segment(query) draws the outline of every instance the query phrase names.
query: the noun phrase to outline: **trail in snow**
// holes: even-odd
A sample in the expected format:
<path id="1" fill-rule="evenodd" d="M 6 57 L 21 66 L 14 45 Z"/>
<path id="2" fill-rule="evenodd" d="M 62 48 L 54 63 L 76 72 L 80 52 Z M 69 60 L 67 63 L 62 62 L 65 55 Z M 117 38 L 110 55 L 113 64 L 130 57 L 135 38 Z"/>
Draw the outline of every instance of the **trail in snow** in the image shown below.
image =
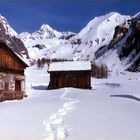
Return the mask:
<path id="1" fill-rule="evenodd" d="M 75 104 L 78 103 L 78 100 L 69 98 L 66 98 L 67 92 L 68 94 L 68 89 L 65 88 L 65 91 L 60 97 L 61 100 L 65 100 L 69 102 L 64 103 L 63 107 L 59 108 L 57 112 L 50 116 L 48 120 L 43 120 L 43 124 L 45 128 L 45 134 L 42 139 L 43 140 L 64 140 L 68 135 L 68 131 L 69 131 L 65 124 L 65 123 L 64 119 L 68 112 L 69 112 L 73 109 Z"/>

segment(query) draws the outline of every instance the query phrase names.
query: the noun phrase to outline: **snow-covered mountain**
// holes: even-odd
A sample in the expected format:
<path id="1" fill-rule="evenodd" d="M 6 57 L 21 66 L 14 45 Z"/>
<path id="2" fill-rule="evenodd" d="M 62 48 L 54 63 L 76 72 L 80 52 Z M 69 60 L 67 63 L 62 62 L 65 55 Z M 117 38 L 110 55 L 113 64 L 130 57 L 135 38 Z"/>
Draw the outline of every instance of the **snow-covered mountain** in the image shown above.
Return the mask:
<path id="1" fill-rule="evenodd" d="M 5 29 L 6 34 L 8 34 L 12 36 L 17 36 L 17 34 L 11 27 L 8 23 L 7 19 L 4 17 L 0 15 L 0 25 L 2 25 L 0 30 L 2 30 L 2 26 L 4 31 Z"/>
<path id="2" fill-rule="evenodd" d="M 40 29 L 38 31 L 31 33 L 23 33 L 19 35 L 19 36 L 27 47 L 29 54 L 30 57 L 35 59 L 43 57 L 48 58 L 70 59 L 79 60 L 93 60 L 94 56 L 94 54 L 101 46 L 109 44 L 109 43 L 112 39 L 114 32 L 116 26 L 121 24 L 126 21 L 128 17 L 115 12 L 111 12 L 111 13 L 104 15 L 105 16 L 96 17 L 88 23 L 86 27 L 83 29 L 77 34 L 75 34 L 71 32 L 59 32 L 55 30 L 48 25 L 42 25 Z"/>
<path id="3" fill-rule="evenodd" d="M 109 44 L 109 45 L 104 46 L 97 51 L 96 54 L 95 53 L 97 63 L 106 63 L 110 68 L 111 69 L 120 69 L 120 68 L 129 70 L 130 71 L 140 71 L 140 13 L 138 13 L 128 19 L 127 20 L 127 21 L 120 25 L 115 28 L 115 32 L 113 38 Z"/>
<path id="4" fill-rule="evenodd" d="M 47 51 L 51 48 L 53 48 L 59 46 L 61 44 L 65 44 L 65 42 L 73 36 L 75 35 L 75 33 L 69 32 L 59 32 L 53 29 L 53 28 L 46 24 L 45 24 L 41 26 L 39 30 L 32 33 L 26 32 L 19 34 L 19 36 L 24 43 L 28 50 L 29 54 L 29 56 L 33 59 L 35 59 L 41 57 L 46 57 L 45 55 Z"/>
<path id="5" fill-rule="evenodd" d="M 91 60 L 91 62 L 94 58 L 94 55 L 97 50 L 101 47 L 105 45 L 109 44 L 113 37 L 115 29 L 116 26 L 121 24 L 125 22 L 128 17 L 129 16 L 120 15 L 120 14 L 115 12 L 111 12 L 111 13 L 104 15 L 105 16 L 96 17 L 88 23 L 86 27 L 80 31 L 76 38 L 78 38 L 81 40 L 81 44 L 77 47 L 74 53 L 74 57 L 78 57 L 78 59 Z"/>
<path id="6" fill-rule="evenodd" d="M 21 40 L 18 36 L 18 35 L 12 28 L 9 24 L 7 20 L 2 16 L 0 14 L 0 41 L 2 41 L 6 43 L 12 50 L 20 56 L 27 58 L 29 58 L 28 56 L 28 52 L 26 48 Z"/>
<path id="7" fill-rule="evenodd" d="M 4 17 L 0 16 L 0 34 L 1 40 L 6 42 L 17 54 L 28 57 L 29 52 L 29 58 L 31 59 L 46 58 L 50 59 L 54 58 L 58 59 L 79 60 L 89 60 L 94 61 L 99 64 L 104 63 L 111 69 L 126 69 L 130 71 L 140 71 L 140 43 L 139 39 L 140 37 L 139 33 L 140 19 L 140 13 L 138 13 L 132 17 L 119 14 L 120 13 L 112 12 L 102 16 L 96 17 L 89 22 L 78 34 L 71 32 L 61 32 L 57 31 L 48 25 L 46 24 L 42 25 L 39 30 L 32 33 L 26 32 L 18 34 L 11 28 L 7 21 Z"/>

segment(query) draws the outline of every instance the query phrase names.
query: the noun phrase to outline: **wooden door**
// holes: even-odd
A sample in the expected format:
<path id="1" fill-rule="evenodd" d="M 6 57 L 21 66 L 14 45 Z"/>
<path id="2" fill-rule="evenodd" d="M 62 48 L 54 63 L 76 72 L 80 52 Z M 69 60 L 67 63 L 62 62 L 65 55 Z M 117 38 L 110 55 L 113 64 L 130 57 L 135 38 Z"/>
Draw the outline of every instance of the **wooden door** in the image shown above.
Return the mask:
<path id="1" fill-rule="evenodd" d="M 15 80 L 15 91 L 21 91 L 21 81 L 19 80 Z"/>

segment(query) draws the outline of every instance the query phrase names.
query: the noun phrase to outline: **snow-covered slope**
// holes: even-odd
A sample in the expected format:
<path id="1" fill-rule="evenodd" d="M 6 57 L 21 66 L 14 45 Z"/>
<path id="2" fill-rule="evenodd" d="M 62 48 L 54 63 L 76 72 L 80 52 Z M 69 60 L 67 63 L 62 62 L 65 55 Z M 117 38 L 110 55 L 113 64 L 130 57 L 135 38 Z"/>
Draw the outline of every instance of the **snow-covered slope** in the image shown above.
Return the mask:
<path id="1" fill-rule="evenodd" d="M 109 44 L 113 37 L 115 29 L 116 26 L 121 24 L 125 22 L 128 17 L 129 16 L 120 15 L 120 14 L 115 12 L 111 12 L 111 13 L 104 15 L 105 16 L 96 17 L 88 23 L 86 27 L 77 35 L 77 39 L 78 37 L 81 41 L 81 44 L 79 45 L 75 51 L 74 56 L 77 57 L 78 55 L 78 59 L 84 59 L 93 60 L 94 56 L 94 53 L 101 47 L 105 45 Z"/>
<path id="2" fill-rule="evenodd" d="M 120 68 L 129 70 L 130 71 L 140 71 L 140 13 L 137 13 L 137 14 L 129 18 L 126 22 L 121 25 L 120 25 L 115 28 L 115 32 L 113 38 L 109 44 L 110 45 L 107 45 L 98 50 L 95 55 L 97 59 L 96 62 L 99 63 L 106 63 L 110 68 L 111 69 L 120 69 Z"/>
<path id="3" fill-rule="evenodd" d="M 109 43 L 108 40 L 109 41 L 108 37 L 111 38 L 112 38 L 112 37 L 114 33 L 114 27 L 115 27 L 121 23 L 125 22 L 126 16 L 120 15 L 121 14 L 114 12 L 112 12 L 102 16 L 96 17 L 88 23 L 86 27 L 80 31 L 80 34 L 79 32 L 78 37 L 82 39 L 82 41 L 84 41 L 85 42 L 90 40 L 95 41 L 100 43 L 101 42 L 107 41 L 107 43 Z M 99 39 L 99 41 L 96 41 L 96 39 Z M 103 40 L 105 41 L 102 41 Z"/>

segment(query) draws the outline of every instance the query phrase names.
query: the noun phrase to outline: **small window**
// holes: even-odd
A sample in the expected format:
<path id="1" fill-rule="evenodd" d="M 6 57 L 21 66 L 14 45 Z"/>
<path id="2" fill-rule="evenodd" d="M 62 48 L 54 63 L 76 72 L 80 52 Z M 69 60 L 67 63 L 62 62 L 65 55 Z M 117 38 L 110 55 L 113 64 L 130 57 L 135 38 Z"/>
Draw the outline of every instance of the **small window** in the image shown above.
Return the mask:
<path id="1" fill-rule="evenodd" d="M 15 91 L 21 91 L 21 81 L 19 80 L 15 80 Z"/>
<path id="2" fill-rule="evenodd" d="M 4 85 L 4 91 L 8 91 L 9 89 L 9 82 L 5 82 Z"/>

